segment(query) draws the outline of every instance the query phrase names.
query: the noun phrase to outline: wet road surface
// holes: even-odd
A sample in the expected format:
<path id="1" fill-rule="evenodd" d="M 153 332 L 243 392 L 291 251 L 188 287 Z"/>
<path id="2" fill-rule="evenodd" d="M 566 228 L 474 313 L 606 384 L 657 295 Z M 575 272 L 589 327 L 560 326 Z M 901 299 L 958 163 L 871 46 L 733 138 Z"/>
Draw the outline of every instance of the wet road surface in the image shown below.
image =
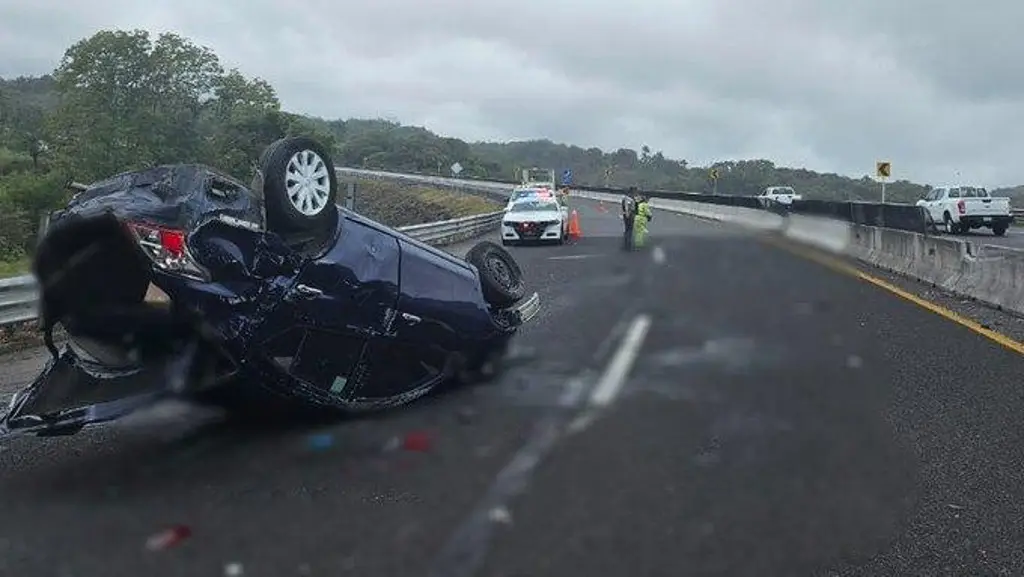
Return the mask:
<path id="1" fill-rule="evenodd" d="M 622 253 L 615 208 L 578 200 L 584 237 L 577 245 L 512 248 L 546 308 L 520 335 L 521 363 L 498 383 L 447 393 L 380 416 L 312 428 L 226 427 L 193 410 L 171 411 L 67 438 L 7 440 L 0 443 L 0 574 L 29 576 L 196 575 L 526 576 L 703 575 L 1014 575 L 1024 573 L 1024 436 L 1021 356 L 909 302 L 720 224 L 656 212 L 650 249 Z M 4 392 L 28 379 L 41 361 L 28 353 L 16 356 L 0 373 Z M 147 538 L 179 524 L 191 535 L 164 551 L 147 550 Z"/>

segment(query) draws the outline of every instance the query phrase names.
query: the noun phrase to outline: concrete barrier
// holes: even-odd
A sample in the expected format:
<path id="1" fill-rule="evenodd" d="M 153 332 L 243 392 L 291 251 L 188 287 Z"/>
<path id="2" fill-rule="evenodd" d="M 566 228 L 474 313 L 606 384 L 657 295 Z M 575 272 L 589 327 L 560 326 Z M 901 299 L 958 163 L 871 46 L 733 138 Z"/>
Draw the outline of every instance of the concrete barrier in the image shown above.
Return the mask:
<path id="1" fill-rule="evenodd" d="M 958 239 L 862 225 L 838 223 L 829 232 L 833 237 L 825 240 L 821 234 L 816 236 L 806 228 L 799 225 L 787 228 L 785 235 L 790 239 L 852 257 L 880 268 L 925 282 L 958 295 L 978 300 L 998 308 L 1024 315 L 1024 252 L 1002 250 L 986 252 L 983 247 Z M 836 241 L 835 231 L 841 228 L 840 224 L 845 224 L 849 231 L 845 242 Z"/>

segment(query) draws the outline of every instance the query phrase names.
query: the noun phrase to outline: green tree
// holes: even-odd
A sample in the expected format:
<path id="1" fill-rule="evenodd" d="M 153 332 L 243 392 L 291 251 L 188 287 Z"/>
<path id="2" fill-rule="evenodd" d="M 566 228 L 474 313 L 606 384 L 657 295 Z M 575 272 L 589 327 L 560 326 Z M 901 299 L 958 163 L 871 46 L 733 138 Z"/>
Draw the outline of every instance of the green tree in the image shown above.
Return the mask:
<path id="1" fill-rule="evenodd" d="M 154 43 L 146 31 L 102 31 L 69 47 L 55 73 L 61 103 L 52 118 L 49 140 L 67 167 L 80 179 L 93 179 L 126 170 L 163 162 L 199 159 L 200 145 L 198 126 L 203 100 L 210 97 L 222 71 L 217 58 L 209 49 L 196 46 L 174 34 L 161 34 Z"/>
<path id="2" fill-rule="evenodd" d="M 236 70 L 232 70 L 216 79 L 213 86 L 213 99 L 206 104 L 202 152 L 202 160 L 240 178 L 246 178 L 251 172 L 253 164 L 262 148 L 285 133 L 291 121 L 280 109 L 280 103 L 273 88 L 263 79 L 249 80 Z"/>

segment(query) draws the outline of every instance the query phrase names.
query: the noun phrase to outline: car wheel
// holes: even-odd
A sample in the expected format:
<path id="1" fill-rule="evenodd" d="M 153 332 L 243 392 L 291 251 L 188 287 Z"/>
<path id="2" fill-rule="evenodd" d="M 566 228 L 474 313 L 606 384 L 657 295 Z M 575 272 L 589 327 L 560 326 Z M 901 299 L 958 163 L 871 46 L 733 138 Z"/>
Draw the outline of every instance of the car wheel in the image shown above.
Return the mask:
<path id="1" fill-rule="evenodd" d="M 992 228 L 993 234 L 996 236 L 1004 236 L 1007 231 L 1008 227 L 1004 225 L 999 225 Z"/>
<path id="2" fill-rule="evenodd" d="M 525 296 L 526 290 L 521 268 L 509 252 L 502 247 L 492 242 L 484 241 L 474 246 L 467 254 L 466 260 L 479 270 L 482 290 L 484 298 L 488 304 L 501 308 L 513 305 Z"/>
<path id="3" fill-rule="evenodd" d="M 268 229 L 281 233 L 317 230 L 331 226 L 337 218 L 336 202 L 338 191 L 337 179 L 331 157 L 323 146 L 309 137 L 288 137 L 276 141 L 268 146 L 260 156 L 259 167 L 262 177 Z"/>

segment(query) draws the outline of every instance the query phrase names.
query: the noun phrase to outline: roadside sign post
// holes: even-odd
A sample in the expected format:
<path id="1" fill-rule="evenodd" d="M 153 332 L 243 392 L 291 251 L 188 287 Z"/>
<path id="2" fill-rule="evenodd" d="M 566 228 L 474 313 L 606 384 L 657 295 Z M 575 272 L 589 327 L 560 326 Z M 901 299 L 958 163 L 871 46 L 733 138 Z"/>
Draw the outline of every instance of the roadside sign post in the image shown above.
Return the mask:
<path id="1" fill-rule="evenodd" d="M 717 168 L 711 168 L 709 172 L 709 176 L 712 181 L 713 187 L 713 194 L 717 196 L 717 184 L 719 177 L 719 173 Z"/>
<path id="2" fill-rule="evenodd" d="M 456 162 L 452 165 L 451 165 L 450 169 L 452 173 L 455 177 L 458 177 L 461 172 L 463 171 L 463 167 L 462 166 L 459 162 Z"/>
<path id="3" fill-rule="evenodd" d="M 571 169 L 565 169 L 562 174 L 561 180 L 562 185 L 567 187 L 571 185 L 573 180 L 573 173 Z"/>
<path id="4" fill-rule="evenodd" d="M 888 161 L 880 161 L 876 163 L 876 176 L 881 180 L 881 200 L 882 204 L 886 204 L 886 181 L 891 175 L 891 163 Z"/>
<path id="5" fill-rule="evenodd" d="M 605 188 L 610 188 L 610 178 L 612 174 L 612 169 L 610 168 L 606 168 L 604 173 L 605 177 Z"/>

